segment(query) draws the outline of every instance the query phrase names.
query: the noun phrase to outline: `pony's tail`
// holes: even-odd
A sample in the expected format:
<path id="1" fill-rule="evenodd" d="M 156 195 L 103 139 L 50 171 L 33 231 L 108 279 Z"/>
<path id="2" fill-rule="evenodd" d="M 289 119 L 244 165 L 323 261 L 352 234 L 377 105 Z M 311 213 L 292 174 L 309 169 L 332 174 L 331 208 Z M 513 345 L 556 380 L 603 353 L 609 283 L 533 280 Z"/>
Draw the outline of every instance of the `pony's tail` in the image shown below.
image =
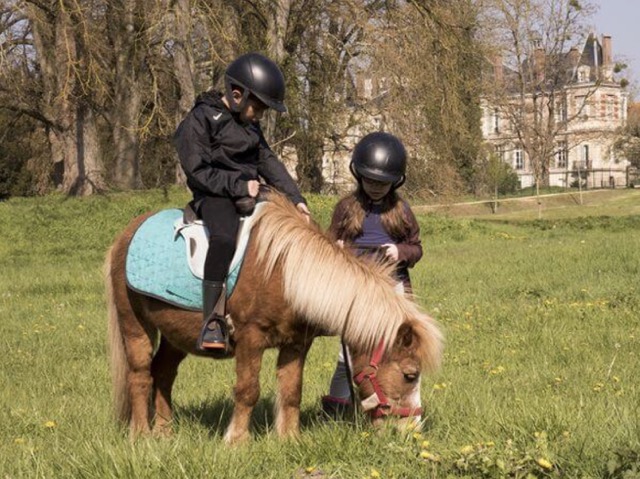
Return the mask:
<path id="1" fill-rule="evenodd" d="M 131 414 L 131 403 L 128 388 L 127 377 L 129 368 L 124 345 L 124 341 L 119 324 L 114 295 L 113 283 L 111 271 L 112 267 L 112 248 L 110 248 L 107 254 L 104 268 L 104 272 L 108 318 L 108 344 L 110 368 L 112 380 L 112 397 L 114 410 L 116 419 L 126 424 L 129 422 Z"/>

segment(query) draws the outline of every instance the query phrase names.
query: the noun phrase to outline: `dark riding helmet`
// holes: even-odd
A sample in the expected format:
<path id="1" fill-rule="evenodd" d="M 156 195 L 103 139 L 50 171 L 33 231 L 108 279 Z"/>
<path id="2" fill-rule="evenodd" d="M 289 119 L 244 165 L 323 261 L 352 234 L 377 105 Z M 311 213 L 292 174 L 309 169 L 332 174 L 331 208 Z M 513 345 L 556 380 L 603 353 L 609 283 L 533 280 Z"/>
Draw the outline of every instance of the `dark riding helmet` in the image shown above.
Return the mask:
<path id="1" fill-rule="evenodd" d="M 391 182 L 394 188 L 400 187 L 405 181 L 407 154 L 402 142 L 396 136 L 383 132 L 375 132 L 365 136 L 357 143 L 353 151 L 350 166 L 351 172 L 358 181 L 363 177 L 378 181 Z"/>
<path id="2" fill-rule="evenodd" d="M 280 112 L 286 112 L 287 108 L 284 104 L 285 82 L 282 72 L 275 63 L 263 55 L 256 53 L 249 53 L 239 57 L 228 66 L 225 73 L 225 86 L 227 99 L 235 111 L 240 111 L 244 105 L 250 93 L 270 108 Z M 240 86 L 243 90 L 243 98 L 238 106 L 232 100 L 232 85 Z"/>

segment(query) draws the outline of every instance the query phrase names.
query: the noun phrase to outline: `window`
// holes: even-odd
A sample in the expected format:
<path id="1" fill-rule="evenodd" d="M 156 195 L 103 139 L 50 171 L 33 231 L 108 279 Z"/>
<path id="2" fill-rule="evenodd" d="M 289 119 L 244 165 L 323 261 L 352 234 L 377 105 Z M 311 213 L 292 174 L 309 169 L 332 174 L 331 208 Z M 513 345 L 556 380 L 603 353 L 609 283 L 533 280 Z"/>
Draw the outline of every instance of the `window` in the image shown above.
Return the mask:
<path id="1" fill-rule="evenodd" d="M 496 145 L 495 147 L 495 151 L 497 156 L 500 160 L 504 162 L 505 160 L 505 146 L 501 144 L 502 145 Z"/>
<path id="2" fill-rule="evenodd" d="M 590 113 L 589 108 L 589 104 L 586 96 L 583 95 L 579 96 L 575 96 L 575 111 L 578 116 L 583 119 L 588 119 Z"/>
<path id="3" fill-rule="evenodd" d="M 615 96 L 611 95 L 607 95 L 606 98 L 606 103 L 605 107 L 606 113 L 606 118 L 610 118 L 608 119 L 614 118 L 615 108 Z"/>
<path id="4" fill-rule="evenodd" d="M 558 101 L 556 105 L 556 121 L 559 122 L 566 122 L 568 117 L 567 106 L 567 101 L 566 97 L 564 97 L 559 100 Z"/>
<path id="5" fill-rule="evenodd" d="M 518 148 L 514 150 L 514 168 L 517 170 L 522 170 L 524 167 L 524 163 L 523 154 L 522 150 Z"/>
<path id="6" fill-rule="evenodd" d="M 581 83 L 587 82 L 589 80 L 590 72 L 590 67 L 586 65 L 581 65 L 578 69 L 578 82 Z"/>
<path id="7" fill-rule="evenodd" d="M 568 163 L 568 147 L 566 141 L 558 142 L 558 147 L 556 151 L 556 168 L 566 168 Z"/>

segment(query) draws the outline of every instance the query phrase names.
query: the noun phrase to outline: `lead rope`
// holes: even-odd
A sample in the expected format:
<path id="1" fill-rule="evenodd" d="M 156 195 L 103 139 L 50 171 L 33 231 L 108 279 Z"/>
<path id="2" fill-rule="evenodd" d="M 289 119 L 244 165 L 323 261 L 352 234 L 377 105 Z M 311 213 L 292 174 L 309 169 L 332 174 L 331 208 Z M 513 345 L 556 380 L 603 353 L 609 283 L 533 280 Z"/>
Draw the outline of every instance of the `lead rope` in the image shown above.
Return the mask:
<path id="1" fill-rule="evenodd" d="M 345 367 L 348 380 L 349 389 L 351 401 L 354 408 L 354 413 L 357 408 L 357 403 L 356 399 L 354 386 L 352 378 L 352 370 L 350 362 L 350 358 L 347 346 L 342 339 L 342 348 Z"/>
<path id="2" fill-rule="evenodd" d="M 351 303 L 349 307 L 341 335 L 341 342 L 345 367 L 348 380 L 349 390 L 354 411 L 354 419 L 357 426 L 358 424 L 358 415 L 359 405 L 356 398 L 351 369 L 350 358 L 346 343 L 344 342 L 345 333 L 355 301 L 355 298 Z"/>

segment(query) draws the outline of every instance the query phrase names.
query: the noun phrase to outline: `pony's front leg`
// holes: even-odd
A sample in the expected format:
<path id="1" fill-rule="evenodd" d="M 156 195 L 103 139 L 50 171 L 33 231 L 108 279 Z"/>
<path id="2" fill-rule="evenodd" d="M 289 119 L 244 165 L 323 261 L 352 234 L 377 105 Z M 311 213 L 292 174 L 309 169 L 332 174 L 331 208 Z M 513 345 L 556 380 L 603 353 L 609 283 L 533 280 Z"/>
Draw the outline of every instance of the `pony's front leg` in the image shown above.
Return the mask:
<path id="1" fill-rule="evenodd" d="M 234 408 L 231 420 L 224 437 L 225 442 L 231 444 L 249 440 L 249 425 L 252 411 L 258 401 L 260 392 L 259 376 L 264 348 L 259 337 L 249 338 L 245 337 L 236 344 L 236 385 L 234 389 Z"/>
<path id="2" fill-rule="evenodd" d="M 294 436 L 298 434 L 299 430 L 299 426 L 300 406 L 302 394 L 302 384 L 304 364 L 310 345 L 310 344 L 287 345 L 280 348 L 277 364 L 277 369 L 278 391 L 276 405 L 276 431 L 280 437 Z"/>

